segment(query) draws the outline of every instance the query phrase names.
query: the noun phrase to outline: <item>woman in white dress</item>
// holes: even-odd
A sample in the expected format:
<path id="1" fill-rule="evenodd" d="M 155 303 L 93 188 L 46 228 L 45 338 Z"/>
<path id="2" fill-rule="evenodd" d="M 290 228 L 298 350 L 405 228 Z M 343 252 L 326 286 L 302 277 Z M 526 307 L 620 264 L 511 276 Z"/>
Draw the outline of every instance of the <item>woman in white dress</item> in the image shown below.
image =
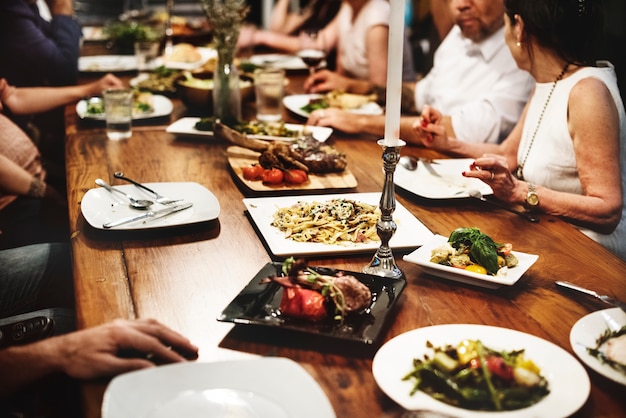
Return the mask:
<path id="1" fill-rule="evenodd" d="M 389 0 L 342 0 L 342 4 L 336 16 L 331 22 L 318 32 L 319 46 L 327 51 L 336 50 L 336 62 L 331 64 L 339 74 L 349 77 L 368 81 L 375 85 L 386 86 L 389 25 L 391 9 Z M 301 46 L 299 37 L 271 31 L 256 30 L 255 28 L 247 27 L 242 29 L 238 41 L 238 47 L 243 48 L 255 46 L 263 46 L 290 53 L 297 53 Z M 403 51 L 403 81 L 415 81 L 415 73 L 410 45 L 406 36 Z"/>
<path id="2" fill-rule="evenodd" d="M 517 125 L 507 139 L 500 145 L 468 143 L 448 137 L 440 121 L 441 113 L 427 106 L 422 113 L 422 120 L 414 125 L 414 129 L 427 133 L 422 141 L 426 146 L 457 155 L 475 157 L 475 161 L 464 175 L 480 179 L 491 186 L 496 197 L 510 204 L 523 205 L 529 210 L 559 216 L 578 227 L 578 229 L 626 261 L 626 116 L 612 65 L 594 56 L 602 27 L 601 7 L 597 0 L 505 0 L 505 39 L 519 67 L 529 72 L 536 81 L 536 87 Z"/>

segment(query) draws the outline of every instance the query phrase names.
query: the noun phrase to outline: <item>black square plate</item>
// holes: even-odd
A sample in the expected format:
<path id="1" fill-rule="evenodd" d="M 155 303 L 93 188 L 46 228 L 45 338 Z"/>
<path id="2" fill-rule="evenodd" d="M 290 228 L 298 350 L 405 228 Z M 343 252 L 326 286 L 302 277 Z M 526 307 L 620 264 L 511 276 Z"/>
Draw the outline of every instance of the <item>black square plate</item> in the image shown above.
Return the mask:
<path id="1" fill-rule="evenodd" d="M 370 305 L 363 312 L 350 314 L 341 321 L 330 319 L 314 323 L 279 315 L 279 307 L 282 296 L 282 286 L 274 282 L 261 284 L 261 280 L 272 275 L 281 275 L 282 263 L 267 263 L 249 283 L 222 312 L 218 317 L 219 321 L 250 325 L 259 325 L 291 330 L 333 338 L 361 342 L 367 344 L 373 344 L 377 339 L 393 307 L 400 296 L 406 285 L 406 280 L 389 278 L 362 273 L 345 271 L 346 274 L 352 275 L 367 286 L 373 295 Z M 321 267 L 311 267 L 320 274 L 333 275 L 340 270 Z"/>

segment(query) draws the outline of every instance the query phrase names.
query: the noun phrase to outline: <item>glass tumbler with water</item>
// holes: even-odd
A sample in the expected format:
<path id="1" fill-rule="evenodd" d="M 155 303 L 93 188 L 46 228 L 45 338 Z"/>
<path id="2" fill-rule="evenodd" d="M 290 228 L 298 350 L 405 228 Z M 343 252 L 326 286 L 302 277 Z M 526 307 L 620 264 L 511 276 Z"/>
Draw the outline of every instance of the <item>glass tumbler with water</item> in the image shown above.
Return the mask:
<path id="1" fill-rule="evenodd" d="M 133 93 L 131 89 L 108 89 L 103 92 L 104 104 L 105 109 L 106 129 L 107 137 L 111 140 L 120 140 L 130 138 L 132 134 L 132 109 Z"/>
<path id="2" fill-rule="evenodd" d="M 284 92 L 285 70 L 278 68 L 262 68 L 256 70 L 254 74 L 254 80 L 257 111 L 257 120 L 267 122 L 274 122 L 282 120 L 282 101 Z"/>

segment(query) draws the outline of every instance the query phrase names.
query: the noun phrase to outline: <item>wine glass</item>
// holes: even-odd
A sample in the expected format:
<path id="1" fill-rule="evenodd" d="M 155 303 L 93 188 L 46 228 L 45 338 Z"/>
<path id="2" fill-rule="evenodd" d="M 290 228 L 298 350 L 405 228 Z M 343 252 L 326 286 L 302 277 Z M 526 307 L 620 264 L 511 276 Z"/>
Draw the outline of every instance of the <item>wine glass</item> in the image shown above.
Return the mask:
<path id="1" fill-rule="evenodd" d="M 309 69 L 310 75 L 313 75 L 326 56 L 326 52 L 323 37 L 320 32 L 314 31 L 302 31 L 299 36 L 300 48 L 297 54 L 307 66 Z"/>

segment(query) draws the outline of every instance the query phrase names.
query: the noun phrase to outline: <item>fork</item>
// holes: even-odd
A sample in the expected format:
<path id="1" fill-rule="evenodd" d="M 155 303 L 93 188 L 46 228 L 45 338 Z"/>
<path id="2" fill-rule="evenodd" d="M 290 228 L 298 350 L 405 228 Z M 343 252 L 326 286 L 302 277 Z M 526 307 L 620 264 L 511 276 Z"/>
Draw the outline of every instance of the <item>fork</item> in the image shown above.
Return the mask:
<path id="1" fill-rule="evenodd" d="M 160 204 L 168 205 L 184 200 L 182 199 L 173 199 L 160 195 L 160 194 L 144 185 L 124 176 L 123 172 L 115 172 L 113 177 L 123 180 L 127 181 L 151 193 L 155 196 L 155 201 Z"/>

